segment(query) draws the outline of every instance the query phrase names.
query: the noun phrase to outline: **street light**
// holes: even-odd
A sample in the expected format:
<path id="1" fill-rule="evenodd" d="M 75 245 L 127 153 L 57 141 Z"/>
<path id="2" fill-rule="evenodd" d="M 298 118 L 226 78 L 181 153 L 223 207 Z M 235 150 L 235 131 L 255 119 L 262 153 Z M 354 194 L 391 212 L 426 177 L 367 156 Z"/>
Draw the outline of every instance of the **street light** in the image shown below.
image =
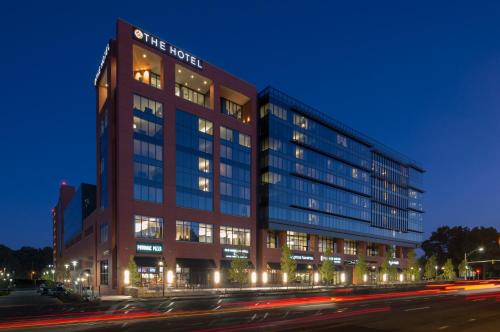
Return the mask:
<path id="1" fill-rule="evenodd" d="M 481 246 L 482 247 L 475 248 L 477 249 L 470 251 L 472 252 L 466 253 L 468 252 L 464 252 L 464 260 L 466 268 L 467 266 L 467 257 L 476 252 L 484 252 L 485 248 Z M 465 271 L 464 280 L 467 280 L 467 270 Z"/>

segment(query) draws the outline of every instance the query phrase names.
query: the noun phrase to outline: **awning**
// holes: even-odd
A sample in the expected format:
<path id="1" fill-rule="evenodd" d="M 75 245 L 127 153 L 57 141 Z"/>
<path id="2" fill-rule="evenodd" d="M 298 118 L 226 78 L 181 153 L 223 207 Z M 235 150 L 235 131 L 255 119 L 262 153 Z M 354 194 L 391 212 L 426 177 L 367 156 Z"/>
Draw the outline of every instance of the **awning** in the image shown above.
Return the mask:
<path id="1" fill-rule="evenodd" d="M 161 259 L 157 257 L 148 257 L 138 256 L 134 256 L 134 260 L 137 266 L 140 267 L 158 267 L 159 263 Z"/>
<path id="2" fill-rule="evenodd" d="M 231 260 L 221 260 L 221 265 L 220 265 L 222 269 L 227 269 L 231 268 Z M 254 267 L 253 263 L 249 260 L 248 263 L 248 268 L 253 269 Z"/>
<path id="3" fill-rule="evenodd" d="M 214 260 L 206 259 L 202 259 L 182 258 L 177 258 L 176 260 L 176 264 L 183 268 L 201 268 L 212 269 L 216 267 Z"/>
<path id="4" fill-rule="evenodd" d="M 281 265 L 280 263 L 268 262 L 267 264 L 267 268 L 273 270 L 281 270 Z"/>

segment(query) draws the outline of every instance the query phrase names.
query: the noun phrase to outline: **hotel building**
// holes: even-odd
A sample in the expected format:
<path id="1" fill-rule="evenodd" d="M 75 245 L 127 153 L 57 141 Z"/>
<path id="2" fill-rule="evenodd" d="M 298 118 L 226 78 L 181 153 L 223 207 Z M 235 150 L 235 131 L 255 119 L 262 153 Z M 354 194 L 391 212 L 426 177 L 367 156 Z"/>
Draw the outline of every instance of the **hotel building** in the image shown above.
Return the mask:
<path id="1" fill-rule="evenodd" d="M 279 265 L 282 245 L 288 244 L 298 264 L 299 279 L 308 283 L 312 273 L 319 265 L 326 248 L 330 248 L 339 271 L 349 273 L 358 252 L 367 253 L 367 262 L 378 267 L 388 248 L 394 248 L 394 261 L 403 268 L 407 252 L 421 243 L 422 223 L 422 167 L 275 89 L 267 88 L 258 94 L 254 86 L 151 34 L 119 19 L 115 39 L 109 41 L 95 79 L 96 95 L 96 186 L 83 184 L 77 189 L 62 183 L 59 201 L 53 211 L 55 264 L 71 264 L 72 276 L 85 274 L 87 282 L 102 293 L 122 292 L 127 283 L 124 276 L 130 261 L 136 262 L 142 285 L 168 285 L 174 287 L 209 287 L 227 282 L 231 259 L 238 255 L 248 257 L 250 272 L 269 275 L 269 282 L 280 283 Z"/>

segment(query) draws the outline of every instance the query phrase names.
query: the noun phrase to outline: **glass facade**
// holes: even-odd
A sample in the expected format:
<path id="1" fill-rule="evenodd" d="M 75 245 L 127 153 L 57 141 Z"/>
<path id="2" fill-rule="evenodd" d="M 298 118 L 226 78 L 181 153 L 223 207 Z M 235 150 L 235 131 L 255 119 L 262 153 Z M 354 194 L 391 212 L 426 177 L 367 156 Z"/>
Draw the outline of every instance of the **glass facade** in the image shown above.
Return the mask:
<path id="1" fill-rule="evenodd" d="M 271 228 L 278 227 L 282 229 L 288 226 L 301 226 L 310 229 L 308 233 L 324 235 L 331 231 L 332 237 L 341 232 L 351 232 L 359 236 L 367 235 L 390 241 L 404 242 L 412 245 L 422 241 L 421 195 L 422 172 L 409 161 L 376 142 L 333 120 L 304 104 L 272 88 L 267 88 L 259 94 L 260 133 L 259 138 L 260 199 L 259 204 L 265 224 Z M 320 242 L 320 246 L 327 245 Z"/>
<path id="2" fill-rule="evenodd" d="M 251 246 L 251 233 L 250 229 L 241 228 L 229 226 L 220 226 L 220 244 L 225 245 Z"/>
<path id="3" fill-rule="evenodd" d="M 246 217 L 250 217 L 251 189 L 251 152 L 250 137 L 235 130 L 223 127 L 220 127 L 220 146 L 221 150 L 220 159 L 220 185 L 221 213 Z"/>
<path id="4" fill-rule="evenodd" d="M 138 95 L 134 95 L 133 108 L 133 129 L 134 159 L 134 199 L 144 201 L 159 203 L 163 202 L 163 118 L 163 107 L 162 103 Z"/>
<path id="5" fill-rule="evenodd" d="M 142 216 L 140 215 L 134 215 L 134 221 L 135 237 L 140 238 L 163 239 L 163 218 Z"/>
<path id="6" fill-rule="evenodd" d="M 209 224 L 187 221 L 182 221 L 176 220 L 176 240 L 179 241 L 195 242 L 204 243 L 213 243 L 213 225 Z"/>
<path id="7" fill-rule="evenodd" d="M 213 124 L 209 121 L 188 113 L 178 109 L 176 112 L 176 206 L 209 211 L 213 211 Z"/>

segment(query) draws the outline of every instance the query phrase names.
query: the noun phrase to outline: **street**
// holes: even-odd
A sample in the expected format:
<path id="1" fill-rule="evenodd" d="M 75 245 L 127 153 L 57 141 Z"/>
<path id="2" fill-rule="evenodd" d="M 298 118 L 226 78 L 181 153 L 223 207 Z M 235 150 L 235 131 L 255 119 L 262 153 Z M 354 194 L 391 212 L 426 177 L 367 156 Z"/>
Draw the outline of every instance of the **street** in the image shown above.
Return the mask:
<path id="1" fill-rule="evenodd" d="M 349 294 L 348 290 L 332 290 L 319 294 L 292 296 L 274 296 L 254 298 L 171 299 L 167 300 L 134 300 L 110 303 L 71 305 L 54 305 L 47 308 L 38 306 L 29 306 L 21 312 L 17 306 L 14 311 L 4 307 L 0 308 L 1 318 L 0 329 L 22 331 L 44 331 L 50 326 L 50 331 L 153 331 L 157 330 L 180 331 L 283 331 L 320 331 L 324 330 L 361 331 L 500 331 L 500 289 L 497 284 L 488 286 L 476 284 L 470 284 L 468 291 L 453 285 L 416 291 L 403 291 L 364 295 Z"/>

